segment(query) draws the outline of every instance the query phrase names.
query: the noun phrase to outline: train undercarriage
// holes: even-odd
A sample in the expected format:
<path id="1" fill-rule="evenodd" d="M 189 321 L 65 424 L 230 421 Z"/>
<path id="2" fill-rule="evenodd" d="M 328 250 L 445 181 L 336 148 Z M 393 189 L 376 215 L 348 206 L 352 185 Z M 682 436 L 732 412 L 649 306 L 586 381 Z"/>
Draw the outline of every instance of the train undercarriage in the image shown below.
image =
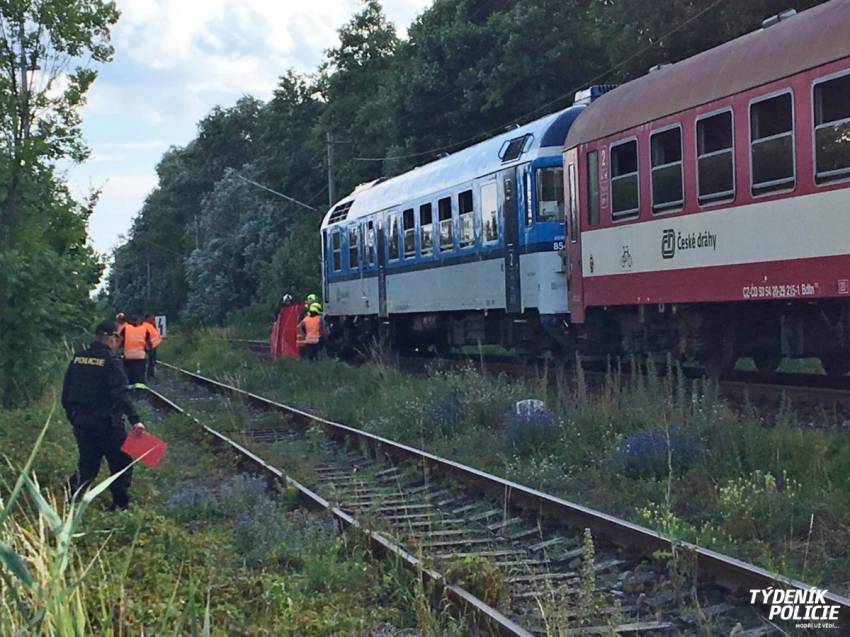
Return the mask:
<path id="1" fill-rule="evenodd" d="M 751 357 L 759 371 L 775 371 L 784 359 L 817 358 L 828 376 L 841 376 L 850 372 L 850 303 L 842 300 L 822 300 L 809 302 L 731 303 L 590 308 L 584 325 L 570 325 L 567 315 L 540 315 L 533 311 L 518 315 L 509 315 L 502 311 L 395 315 L 385 320 L 372 316 L 330 318 L 332 348 L 339 353 L 365 352 L 377 342 L 394 351 L 445 354 L 471 347 L 496 345 L 523 356 L 533 357 L 548 352 L 570 364 L 577 356 L 596 358 L 651 355 L 664 361 L 671 354 L 674 360 L 701 364 L 709 375 L 717 376 L 733 368 L 739 358 Z"/>

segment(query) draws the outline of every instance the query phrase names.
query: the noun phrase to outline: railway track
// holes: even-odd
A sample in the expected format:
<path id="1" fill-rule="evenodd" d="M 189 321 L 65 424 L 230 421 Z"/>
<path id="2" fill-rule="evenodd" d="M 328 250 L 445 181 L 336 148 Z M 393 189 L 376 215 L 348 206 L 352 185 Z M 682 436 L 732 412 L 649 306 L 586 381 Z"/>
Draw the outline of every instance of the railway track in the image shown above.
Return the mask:
<path id="1" fill-rule="evenodd" d="M 449 597 L 471 609 L 489 632 L 502 635 L 629 634 L 655 635 L 682 634 L 757 636 L 795 634 L 787 628 L 766 622 L 761 608 L 751 606 L 748 590 L 775 587 L 808 588 L 803 584 L 697 546 L 675 543 L 650 530 L 433 455 L 358 430 L 167 365 L 176 376 L 160 390 L 176 394 L 199 409 L 196 384 L 252 410 L 235 435 L 204 429 L 266 472 L 297 487 L 308 500 L 333 512 L 342 524 L 363 529 L 376 549 L 393 555 L 425 577 L 444 586 Z M 303 479 L 296 479 L 273 465 L 277 450 L 295 447 L 319 427 L 328 438 Z M 479 599 L 451 582 L 485 578 Z M 850 600 L 828 594 L 829 603 L 841 607 L 841 621 L 850 626 Z M 152 393 L 153 400 L 172 405 L 163 394 Z M 260 412 L 278 414 L 280 418 L 270 423 Z M 220 412 L 213 402 L 209 413 Z"/>
<path id="2" fill-rule="evenodd" d="M 839 378 L 831 378 L 821 374 L 787 373 L 765 373 L 753 371 L 734 370 L 725 374 L 719 381 L 719 389 L 730 397 L 773 400 L 786 399 L 795 403 L 821 405 L 850 410 L 850 376 Z M 421 369 L 424 360 L 443 366 L 482 364 L 492 371 L 503 372 L 515 376 L 538 376 L 546 363 L 521 361 L 509 356 L 492 356 L 478 357 L 465 355 L 438 358 L 411 356 L 399 357 L 399 365 L 404 368 Z M 228 341 L 253 352 L 268 355 L 270 347 L 267 341 L 247 339 L 232 339 Z M 585 375 L 591 380 L 605 377 L 604 365 L 589 363 L 585 368 Z M 691 380 L 703 377 L 701 370 L 689 368 L 685 370 L 686 377 Z"/>

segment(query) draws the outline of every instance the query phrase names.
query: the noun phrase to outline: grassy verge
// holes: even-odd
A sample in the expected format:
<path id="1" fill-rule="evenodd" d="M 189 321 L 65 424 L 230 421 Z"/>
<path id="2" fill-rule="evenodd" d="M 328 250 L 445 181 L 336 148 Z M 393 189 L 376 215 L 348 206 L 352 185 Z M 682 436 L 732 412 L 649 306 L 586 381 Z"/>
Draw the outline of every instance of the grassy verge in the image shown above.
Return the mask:
<path id="1" fill-rule="evenodd" d="M 288 361 L 264 362 L 252 354 L 228 348 L 218 332 L 201 332 L 188 339 L 170 341 L 162 356 L 247 389 L 439 454 L 649 526 L 669 534 L 847 594 L 850 565 L 850 439 L 845 432 L 797 428 L 795 412 L 786 406 L 771 427 L 763 425 L 753 405 L 733 411 L 710 385 L 689 386 L 673 372 L 664 380 L 653 375 L 626 379 L 611 371 L 603 387 L 590 391 L 580 376 L 575 382 L 545 374 L 537 380 L 516 380 L 479 372 L 473 367 L 458 372 L 431 372 L 425 377 L 411 377 L 380 363 L 358 368 L 330 360 L 309 364 Z M 547 410 L 527 418 L 515 416 L 514 402 L 528 398 L 544 400 Z"/>
<path id="2" fill-rule="evenodd" d="M 240 473 L 225 456 L 213 453 L 191 424 L 179 416 L 159 420 L 142 405 L 148 428 L 166 438 L 170 445 L 163 463 L 153 471 L 137 465 L 132 490 L 134 505 L 130 512 L 108 513 L 109 493 L 100 494 L 86 507 L 66 505 L 63 483 L 76 461 L 76 446 L 63 414 L 49 417 L 53 401 L 45 400 L 25 410 L 0 413 L 0 446 L 7 458 L 0 470 L 0 629 L 1 635 L 251 635 L 300 636 L 398 634 L 392 626 L 434 626 L 408 635 L 460 635 L 465 633 L 452 619 L 437 612 L 425 592 L 394 566 L 373 560 L 358 542 L 338 533 L 332 517 L 297 510 L 293 494 L 268 492 L 266 483 L 256 476 Z M 26 470 L 27 455 L 36 447 L 31 470 Z M 22 476 L 39 476 L 29 484 Z M 47 420 L 42 441 L 37 440 Z"/>

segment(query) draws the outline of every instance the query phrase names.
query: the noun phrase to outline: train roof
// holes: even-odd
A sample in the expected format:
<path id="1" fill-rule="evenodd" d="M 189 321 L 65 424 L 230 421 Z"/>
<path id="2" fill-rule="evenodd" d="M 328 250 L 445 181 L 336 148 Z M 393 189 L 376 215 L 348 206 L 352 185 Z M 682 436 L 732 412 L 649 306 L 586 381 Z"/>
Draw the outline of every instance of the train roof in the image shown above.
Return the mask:
<path id="1" fill-rule="evenodd" d="M 334 223 L 357 218 L 436 193 L 473 180 L 477 178 L 537 157 L 542 149 L 549 148 L 558 149 L 554 154 L 560 156 L 569 127 L 585 107 L 581 105 L 576 105 L 549 115 L 394 177 L 378 180 L 360 185 L 351 193 L 336 203 L 328 212 L 323 221 L 323 227 Z"/>
<path id="2" fill-rule="evenodd" d="M 615 134 L 654 120 L 732 95 L 845 57 L 850 56 L 850 0 L 832 0 L 768 27 L 748 34 L 692 57 L 654 71 L 647 75 L 620 86 L 591 104 L 570 130 L 566 142 L 567 148 Z"/>

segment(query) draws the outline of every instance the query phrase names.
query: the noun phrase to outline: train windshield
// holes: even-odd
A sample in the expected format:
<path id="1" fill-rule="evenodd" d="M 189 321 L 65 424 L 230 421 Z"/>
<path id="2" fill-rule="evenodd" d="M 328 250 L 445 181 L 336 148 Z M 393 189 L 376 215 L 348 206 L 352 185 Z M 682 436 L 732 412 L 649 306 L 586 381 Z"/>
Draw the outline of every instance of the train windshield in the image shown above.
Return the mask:
<path id="1" fill-rule="evenodd" d="M 538 210 L 537 217 L 538 221 L 555 221 L 564 219 L 564 195 L 563 172 L 562 167 L 538 168 L 536 173 L 537 191 L 537 206 Z"/>

